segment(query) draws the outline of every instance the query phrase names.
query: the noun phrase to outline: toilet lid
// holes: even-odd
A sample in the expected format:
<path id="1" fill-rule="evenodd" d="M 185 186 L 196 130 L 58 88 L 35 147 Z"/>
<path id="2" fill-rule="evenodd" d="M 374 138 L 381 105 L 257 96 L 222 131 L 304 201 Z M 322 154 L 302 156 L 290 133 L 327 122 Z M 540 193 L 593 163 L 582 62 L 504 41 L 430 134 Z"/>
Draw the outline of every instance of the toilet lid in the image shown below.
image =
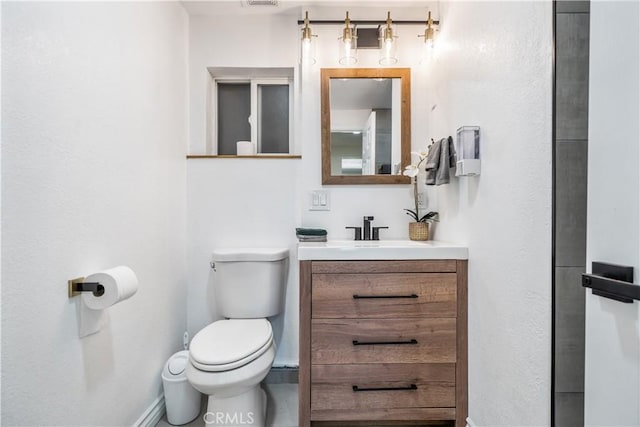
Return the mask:
<path id="1" fill-rule="evenodd" d="M 272 328 L 267 319 L 228 319 L 214 322 L 197 333 L 191 342 L 190 349 L 190 356 L 196 366 L 209 366 L 213 369 L 203 368 L 207 370 L 217 370 L 215 366 L 226 365 L 235 365 L 240 361 L 247 363 L 257 357 L 266 350 L 267 345 L 272 342 Z M 254 358 L 249 357 L 255 354 Z"/>

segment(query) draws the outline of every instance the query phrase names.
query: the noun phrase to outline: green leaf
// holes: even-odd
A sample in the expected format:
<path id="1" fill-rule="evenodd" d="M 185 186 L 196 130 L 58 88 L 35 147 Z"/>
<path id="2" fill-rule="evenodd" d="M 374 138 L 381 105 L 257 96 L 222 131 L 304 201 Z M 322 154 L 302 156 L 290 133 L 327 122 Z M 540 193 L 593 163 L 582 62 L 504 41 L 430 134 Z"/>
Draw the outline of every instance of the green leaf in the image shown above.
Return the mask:
<path id="1" fill-rule="evenodd" d="M 413 218 L 416 222 L 420 222 L 418 216 L 418 215 L 415 211 L 408 209 L 404 209 L 406 212 L 406 214 Z"/>
<path id="2" fill-rule="evenodd" d="M 426 222 L 437 221 L 438 212 L 432 211 L 430 211 L 421 217 L 418 222 Z"/>

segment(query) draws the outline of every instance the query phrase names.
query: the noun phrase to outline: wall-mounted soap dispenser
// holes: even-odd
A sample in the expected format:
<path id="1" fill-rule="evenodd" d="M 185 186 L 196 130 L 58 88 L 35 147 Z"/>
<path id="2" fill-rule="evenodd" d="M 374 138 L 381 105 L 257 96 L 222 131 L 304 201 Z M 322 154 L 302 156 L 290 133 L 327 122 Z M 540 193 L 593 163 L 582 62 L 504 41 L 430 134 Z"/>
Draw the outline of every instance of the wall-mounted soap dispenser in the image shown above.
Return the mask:
<path id="1" fill-rule="evenodd" d="M 480 126 L 463 126 L 457 129 L 456 144 L 457 161 L 456 168 L 456 176 L 475 176 L 480 174 L 481 167 L 480 164 Z"/>

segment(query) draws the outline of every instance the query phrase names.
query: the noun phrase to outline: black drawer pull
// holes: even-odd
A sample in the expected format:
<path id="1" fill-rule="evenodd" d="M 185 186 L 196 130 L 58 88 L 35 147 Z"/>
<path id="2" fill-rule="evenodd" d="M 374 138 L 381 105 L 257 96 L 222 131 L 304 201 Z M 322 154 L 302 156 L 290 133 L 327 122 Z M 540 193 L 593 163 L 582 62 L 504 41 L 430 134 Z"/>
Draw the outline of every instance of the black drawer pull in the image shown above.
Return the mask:
<path id="1" fill-rule="evenodd" d="M 353 299 L 391 299 L 412 298 L 418 298 L 418 295 L 414 294 L 409 295 L 357 295 L 353 295 Z"/>
<path id="2" fill-rule="evenodd" d="M 353 340 L 352 342 L 354 346 L 365 345 L 415 345 L 419 342 L 415 339 L 410 339 L 412 340 L 404 341 L 385 341 L 361 342 L 357 340 Z"/>
<path id="3" fill-rule="evenodd" d="M 404 387 L 378 387 L 362 388 L 356 385 L 353 385 L 352 388 L 354 392 L 373 391 L 398 391 L 417 390 L 418 388 L 416 384 L 411 384 L 411 385 Z"/>

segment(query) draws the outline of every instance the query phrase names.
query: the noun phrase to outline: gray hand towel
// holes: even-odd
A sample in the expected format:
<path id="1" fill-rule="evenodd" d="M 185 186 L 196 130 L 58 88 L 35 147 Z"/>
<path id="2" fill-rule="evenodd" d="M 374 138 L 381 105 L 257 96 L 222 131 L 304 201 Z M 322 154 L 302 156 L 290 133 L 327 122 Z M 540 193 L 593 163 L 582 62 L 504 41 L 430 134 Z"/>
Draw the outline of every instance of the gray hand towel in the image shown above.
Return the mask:
<path id="1" fill-rule="evenodd" d="M 449 153 L 449 166 L 452 167 L 456 167 L 457 161 L 457 155 L 455 149 L 453 138 L 450 136 L 448 137 Z"/>
<path id="2" fill-rule="evenodd" d="M 451 137 L 449 137 L 440 141 L 441 147 L 440 153 L 441 153 L 440 161 L 437 169 L 436 176 L 436 185 L 448 184 L 450 181 L 450 167 L 455 166 L 455 150 L 453 146 L 453 141 Z"/>
<path id="3" fill-rule="evenodd" d="M 428 153 L 425 167 L 427 174 L 426 181 L 426 185 L 440 185 L 450 183 L 450 167 L 454 167 L 456 164 L 456 155 L 452 137 L 450 136 L 447 138 L 443 138 L 433 144 L 430 148 Z"/>
<path id="4" fill-rule="evenodd" d="M 436 185 L 436 175 L 437 171 L 440 161 L 441 141 L 437 141 L 432 144 L 429 148 L 426 161 L 425 168 L 427 173 L 426 178 L 426 185 Z"/>

